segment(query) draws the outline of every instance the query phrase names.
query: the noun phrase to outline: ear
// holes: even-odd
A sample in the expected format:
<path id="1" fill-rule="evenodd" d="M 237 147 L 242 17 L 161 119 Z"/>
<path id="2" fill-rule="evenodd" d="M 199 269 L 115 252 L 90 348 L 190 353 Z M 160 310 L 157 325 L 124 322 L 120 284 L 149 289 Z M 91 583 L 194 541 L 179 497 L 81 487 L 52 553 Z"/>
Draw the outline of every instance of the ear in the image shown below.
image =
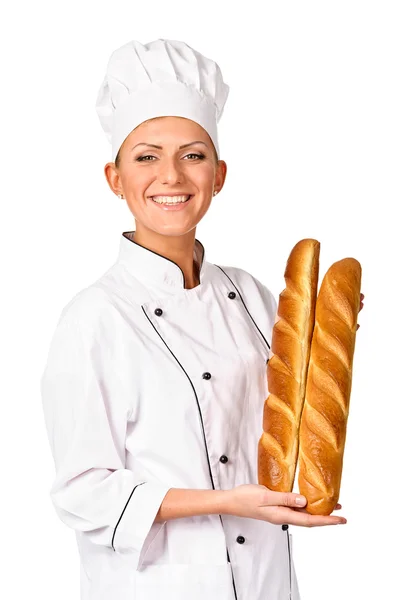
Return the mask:
<path id="1" fill-rule="evenodd" d="M 121 178 L 118 170 L 114 162 L 110 162 L 105 165 L 104 169 L 104 173 L 109 186 L 112 192 L 116 194 L 123 194 L 123 190 L 121 182 Z"/>
<path id="2" fill-rule="evenodd" d="M 215 175 L 215 181 L 214 188 L 219 192 L 220 192 L 224 185 L 227 173 L 227 165 L 225 161 L 223 160 L 219 160 L 218 163 Z"/>

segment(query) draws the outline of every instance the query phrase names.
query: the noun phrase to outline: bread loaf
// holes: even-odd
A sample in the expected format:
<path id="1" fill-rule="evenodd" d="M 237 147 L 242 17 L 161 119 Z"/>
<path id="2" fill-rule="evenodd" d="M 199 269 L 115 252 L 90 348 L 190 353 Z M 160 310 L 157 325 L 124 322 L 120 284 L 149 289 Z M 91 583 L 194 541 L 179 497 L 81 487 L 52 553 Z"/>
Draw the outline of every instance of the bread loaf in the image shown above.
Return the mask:
<path id="1" fill-rule="evenodd" d="M 301 419 L 299 435 L 298 484 L 300 493 L 307 497 L 306 511 L 312 514 L 329 515 L 333 511 L 339 498 L 352 378 L 352 368 L 360 300 L 361 266 L 356 259 L 347 258 L 333 264 L 327 272 L 323 280 L 316 303 L 315 326 L 312 340 L 304 406 Z"/>
<path id="2" fill-rule="evenodd" d="M 320 243 L 313 239 L 303 239 L 295 245 L 289 256 L 284 274 L 286 285 L 279 298 L 276 320 L 272 331 L 271 356 L 267 366 L 268 396 L 264 403 L 263 422 L 263 433 L 258 444 L 258 483 L 275 491 L 292 492 L 298 456 L 298 441 L 300 417 L 303 407 L 312 333 L 314 327 L 315 309 L 318 282 Z"/>

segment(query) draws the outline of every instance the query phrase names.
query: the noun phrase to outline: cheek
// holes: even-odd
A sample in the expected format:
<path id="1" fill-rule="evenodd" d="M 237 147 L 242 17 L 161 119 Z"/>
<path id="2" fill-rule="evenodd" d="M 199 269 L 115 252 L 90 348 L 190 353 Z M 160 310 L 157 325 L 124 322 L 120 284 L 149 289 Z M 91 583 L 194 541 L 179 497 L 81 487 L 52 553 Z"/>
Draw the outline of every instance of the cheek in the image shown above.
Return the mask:
<path id="1" fill-rule="evenodd" d="M 153 179 L 148 171 L 138 169 L 135 171 L 133 170 L 126 175 L 125 178 L 124 187 L 130 190 L 134 193 L 142 193 Z"/>
<path id="2" fill-rule="evenodd" d="M 211 165 L 203 165 L 203 168 L 199 168 L 191 173 L 191 179 L 197 186 L 200 189 L 208 190 L 212 188 L 214 180 L 214 171 Z"/>

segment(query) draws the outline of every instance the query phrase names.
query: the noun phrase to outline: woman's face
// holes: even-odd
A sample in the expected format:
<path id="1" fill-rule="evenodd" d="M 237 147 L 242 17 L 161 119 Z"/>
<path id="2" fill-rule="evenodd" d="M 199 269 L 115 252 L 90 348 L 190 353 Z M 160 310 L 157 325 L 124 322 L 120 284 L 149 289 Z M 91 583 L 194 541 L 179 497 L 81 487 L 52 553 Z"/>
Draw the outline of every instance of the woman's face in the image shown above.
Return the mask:
<path id="1" fill-rule="evenodd" d="M 186 118 L 169 116 L 150 120 L 141 124 L 128 135 L 120 149 L 120 162 L 117 168 L 114 163 L 107 163 L 104 170 L 108 182 L 114 194 L 122 193 L 138 225 L 160 234 L 175 235 L 182 235 L 195 228 L 207 211 L 213 198 L 213 192 L 222 190 L 227 169 L 225 161 L 216 161 L 214 147 L 208 133 L 197 123 Z M 178 210 L 170 210 L 155 202 L 152 196 L 191 195 L 191 199 Z"/>

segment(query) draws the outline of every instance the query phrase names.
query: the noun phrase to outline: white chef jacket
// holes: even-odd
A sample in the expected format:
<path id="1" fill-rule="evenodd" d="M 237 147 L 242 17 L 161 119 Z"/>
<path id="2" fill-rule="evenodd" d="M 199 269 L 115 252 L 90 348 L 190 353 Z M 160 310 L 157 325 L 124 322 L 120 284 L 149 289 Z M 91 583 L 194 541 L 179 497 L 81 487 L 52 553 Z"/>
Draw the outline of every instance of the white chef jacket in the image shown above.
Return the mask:
<path id="1" fill-rule="evenodd" d="M 207 263 L 203 244 L 196 238 L 193 258 L 199 267 L 200 285 L 186 290 L 183 272 L 175 262 L 134 242 L 134 231 L 122 233 L 117 261 L 95 281 L 77 293 L 63 308 L 50 344 L 46 365 L 40 383 L 46 426 L 56 469 L 50 495 L 59 518 L 75 531 L 81 562 L 81 600 L 300 600 L 292 553 L 292 535 L 287 527 L 255 519 L 224 515 L 195 516 L 153 523 L 161 504 L 169 488 L 185 488 L 227 490 L 241 484 L 257 483 L 257 449 L 262 430 L 264 401 L 267 396 L 266 366 L 277 304 L 269 289 L 244 269 Z"/>

